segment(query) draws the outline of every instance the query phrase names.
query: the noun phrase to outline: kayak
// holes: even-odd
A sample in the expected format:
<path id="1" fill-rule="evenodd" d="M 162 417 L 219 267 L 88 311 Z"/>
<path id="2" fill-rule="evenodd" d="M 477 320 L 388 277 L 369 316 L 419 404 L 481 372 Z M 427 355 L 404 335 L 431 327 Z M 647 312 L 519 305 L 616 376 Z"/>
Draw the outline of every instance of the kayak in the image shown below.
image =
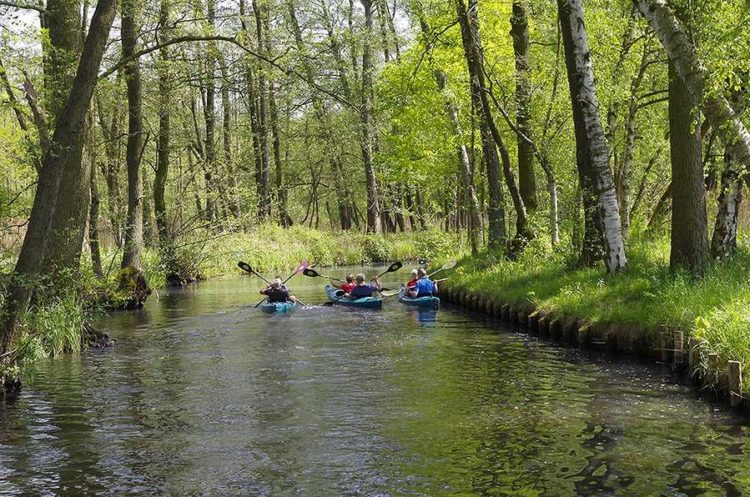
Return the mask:
<path id="1" fill-rule="evenodd" d="M 382 309 L 382 298 L 378 297 L 365 297 L 353 300 L 349 298 L 341 298 L 344 294 L 343 290 L 332 287 L 327 285 L 325 288 L 330 301 L 337 305 L 370 309 Z"/>
<path id="2" fill-rule="evenodd" d="M 267 302 L 263 303 L 260 307 L 263 312 L 271 314 L 273 313 L 277 313 L 281 314 L 294 312 L 299 305 L 294 302 L 289 301 L 285 302 L 277 302 L 273 303 Z"/>
<path id="3" fill-rule="evenodd" d="M 433 296 L 426 296 L 422 297 L 414 298 L 407 296 L 405 287 L 402 287 L 398 295 L 398 300 L 403 304 L 421 307 L 427 307 L 436 309 L 440 306 L 440 301 L 439 297 Z"/>

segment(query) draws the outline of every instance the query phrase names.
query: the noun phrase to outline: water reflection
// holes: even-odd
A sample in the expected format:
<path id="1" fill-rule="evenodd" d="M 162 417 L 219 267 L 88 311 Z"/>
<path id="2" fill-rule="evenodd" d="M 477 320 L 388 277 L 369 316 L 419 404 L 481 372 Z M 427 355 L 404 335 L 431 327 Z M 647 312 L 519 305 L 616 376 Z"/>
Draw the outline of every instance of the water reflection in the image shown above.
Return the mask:
<path id="1" fill-rule="evenodd" d="M 408 307 L 390 300 L 381 312 L 313 306 L 287 316 L 268 316 L 253 308 L 258 286 L 251 278 L 212 281 L 195 289 L 165 292 L 139 312 L 114 315 L 100 323 L 118 338 L 117 348 L 41 364 L 16 404 L 0 406 L 0 495 L 428 495 L 750 495 L 750 463 L 745 456 L 746 426 L 665 381 L 662 371 L 637 364 L 616 364 L 552 346 L 445 309 L 438 311 Z M 317 280 L 295 279 L 295 292 L 308 302 L 324 302 L 325 296 Z"/>

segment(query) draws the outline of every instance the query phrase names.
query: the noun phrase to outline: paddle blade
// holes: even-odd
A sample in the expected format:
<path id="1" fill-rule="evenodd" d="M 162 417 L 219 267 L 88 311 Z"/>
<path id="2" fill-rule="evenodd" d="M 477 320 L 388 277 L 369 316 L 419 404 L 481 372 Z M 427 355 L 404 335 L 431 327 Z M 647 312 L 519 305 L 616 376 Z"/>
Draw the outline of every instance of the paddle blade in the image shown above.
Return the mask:
<path id="1" fill-rule="evenodd" d="M 387 272 L 393 272 L 398 270 L 404 265 L 400 262 L 395 262 L 388 268 Z"/>
<path id="2" fill-rule="evenodd" d="M 246 263 L 242 261 L 239 261 L 237 265 L 242 269 L 247 272 L 249 273 L 253 273 L 254 272 L 251 266 L 250 266 Z"/>
<path id="3" fill-rule="evenodd" d="M 453 259 L 455 260 L 452 260 L 443 265 L 441 269 L 443 270 L 447 270 L 451 269 L 456 266 L 457 262 L 457 260 Z"/>
<path id="4" fill-rule="evenodd" d="M 317 277 L 321 275 L 316 271 L 313 269 L 309 268 L 305 268 L 302 272 L 305 276 L 312 277 Z"/>

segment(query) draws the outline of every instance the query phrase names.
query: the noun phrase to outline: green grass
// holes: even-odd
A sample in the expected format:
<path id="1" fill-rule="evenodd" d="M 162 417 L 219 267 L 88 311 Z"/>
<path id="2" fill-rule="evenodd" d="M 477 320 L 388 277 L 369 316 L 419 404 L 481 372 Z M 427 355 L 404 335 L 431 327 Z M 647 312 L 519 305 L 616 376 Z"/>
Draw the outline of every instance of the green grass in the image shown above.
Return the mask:
<path id="1" fill-rule="evenodd" d="M 516 262 L 488 253 L 462 259 L 451 277 L 451 287 L 479 292 L 508 303 L 532 303 L 536 308 L 589 321 L 635 325 L 654 337 L 660 326 L 681 330 L 699 341 L 704 358 L 711 352 L 718 353 L 722 368 L 728 360 L 737 360 L 746 366 L 745 381 L 750 379 L 750 249 L 742 246 L 736 255 L 727 261 L 713 263 L 702 279 L 693 279 L 687 274 L 669 272 L 669 239 L 631 241 L 628 253 L 630 267 L 622 274 L 606 275 L 602 267 L 582 269 L 572 267 L 570 250 L 553 251 L 539 242 L 532 243 Z"/>
<path id="2" fill-rule="evenodd" d="M 269 272 L 293 269 L 304 259 L 317 266 L 354 265 L 419 259 L 458 256 L 465 252 L 465 244 L 457 235 L 437 230 L 432 230 L 416 233 L 402 233 L 385 236 L 346 232 L 325 232 L 298 226 L 287 229 L 272 225 L 264 225 L 251 232 L 220 235 L 195 232 L 189 241 L 183 241 L 178 251 L 183 261 L 203 277 L 207 278 L 238 273 L 237 262 L 243 260 L 259 271 Z M 156 249 L 149 249 L 144 256 L 144 269 L 149 283 L 158 287 L 164 283 L 164 272 Z"/>

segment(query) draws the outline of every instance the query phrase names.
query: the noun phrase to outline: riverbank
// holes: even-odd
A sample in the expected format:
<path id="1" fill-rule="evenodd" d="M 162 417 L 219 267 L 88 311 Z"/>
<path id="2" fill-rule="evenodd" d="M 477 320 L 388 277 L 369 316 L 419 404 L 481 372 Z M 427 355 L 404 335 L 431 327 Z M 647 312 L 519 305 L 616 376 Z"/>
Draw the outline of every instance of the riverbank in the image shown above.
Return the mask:
<path id="1" fill-rule="evenodd" d="M 468 252 L 466 241 L 456 234 L 434 229 L 413 233 L 403 233 L 379 235 L 350 232 L 337 232 L 321 231 L 300 226 L 285 229 L 274 225 L 263 225 L 247 233 L 228 233 L 224 234 L 196 233 L 178 245 L 179 258 L 186 271 L 194 273 L 202 279 L 238 274 L 237 262 L 242 259 L 260 272 L 285 271 L 295 269 L 303 259 L 316 266 L 361 265 L 386 262 L 458 257 Z M 157 287 L 165 285 L 165 272 L 157 248 L 146 249 L 144 260 L 144 271 L 150 284 Z M 104 259 L 111 261 L 112 253 Z"/>
<path id="2" fill-rule="evenodd" d="M 613 350 L 671 360 L 686 368 L 706 385 L 728 393 L 730 385 L 737 394 L 742 382 L 750 381 L 750 292 L 750 251 L 743 247 L 731 260 L 713 263 L 701 280 L 695 280 L 686 274 L 669 272 L 669 240 L 634 240 L 629 250 L 629 268 L 624 274 L 606 275 L 601 268 L 575 269 L 568 254 L 532 245 L 515 262 L 487 253 L 462 259 L 452 273 L 448 285 L 442 288 L 443 296 L 465 306 L 528 326 L 535 331 L 578 344 L 600 346 Z M 744 371 L 737 371 L 737 366 L 747 365 Z"/>

